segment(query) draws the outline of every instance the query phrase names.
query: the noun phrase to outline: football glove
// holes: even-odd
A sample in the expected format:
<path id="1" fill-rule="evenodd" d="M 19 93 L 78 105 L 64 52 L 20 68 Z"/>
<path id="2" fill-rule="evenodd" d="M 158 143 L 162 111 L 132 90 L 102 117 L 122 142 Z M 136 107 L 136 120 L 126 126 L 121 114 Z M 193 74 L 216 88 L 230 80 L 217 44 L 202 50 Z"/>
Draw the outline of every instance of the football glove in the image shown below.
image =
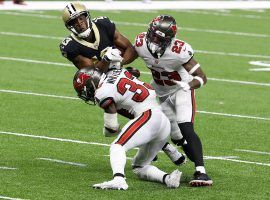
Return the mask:
<path id="1" fill-rule="evenodd" d="M 120 56 L 121 52 L 121 51 L 115 48 L 109 47 L 106 52 L 102 58 L 103 59 L 108 62 L 122 62 L 123 59 L 121 55 Z"/>
<path id="2" fill-rule="evenodd" d="M 188 83 L 182 81 L 170 80 L 181 88 L 179 89 L 184 89 L 182 90 L 186 91 L 190 90 L 190 87 Z"/>

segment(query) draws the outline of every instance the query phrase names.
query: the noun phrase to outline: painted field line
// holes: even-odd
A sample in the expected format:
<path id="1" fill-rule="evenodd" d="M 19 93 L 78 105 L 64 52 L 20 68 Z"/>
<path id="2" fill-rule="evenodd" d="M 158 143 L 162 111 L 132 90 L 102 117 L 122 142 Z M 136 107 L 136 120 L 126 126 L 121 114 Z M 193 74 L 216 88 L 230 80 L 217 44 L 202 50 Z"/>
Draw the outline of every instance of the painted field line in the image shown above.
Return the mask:
<path id="1" fill-rule="evenodd" d="M 133 160 L 133 157 L 126 157 L 127 160 Z M 102 155 L 105 157 L 110 157 L 110 155 Z M 137 147 L 136 149 L 138 149 Z M 163 152 L 162 150 L 161 152 Z"/>
<path id="2" fill-rule="evenodd" d="M 180 27 L 181 30 L 193 32 L 197 32 L 201 33 L 203 32 L 207 33 L 222 34 L 238 36 L 256 37 L 261 38 L 270 38 L 270 35 L 266 34 L 255 33 L 239 32 L 222 30 L 206 29 L 202 29 L 187 27 Z M 4 11 L 6 12 L 0 12 L 0 16 L 2 14 L 20 16 L 27 16 L 32 17 L 52 19 L 56 19 L 61 20 L 60 17 L 51 15 L 35 14 L 28 13 L 14 12 Z M 115 25 L 130 26 L 144 27 L 147 28 L 148 26 L 149 25 L 145 23 L 127 22 L 119 21 L 115 21 Z M 225 14 L 223 15 L 227 15 L 229 14 Z M 248 17 L 252 18 L 251 16 Z M 186 11 L 181 11 L 184 12 Z"/>
<path id="3" fill-rule="evenodd" d="M 21 62 L 36 63 L 41 64 L 52 65 L 59 66 L 74 67 L 74 69 L 75 69 L 74 65 L 66 63 L 52 62 L 36 60 L 20 58 L 6 57 L 0 57 L 0 60 L 16 61 Z M 270 83 L 265 83 L 251 82 L 247 81 L 233 80 L 225 79 L 213 78 L 209 77 L 208 80 L 215 81 L 226 82 L 231 83 L 235 83 L 249 85 L 269 86 L 268 87 L 270 86 Z M 150 72 L 142 71 L 141 70 L 141 74 L 151 75 L 151 73 Z"/>
<path id="4" fill-rule="evenodd" d="M 234 149 L 235 151 L 246 152 L 250 153 L 261 154 L 270 155 L 270 152 L 254 151 L 255 150 L 238 149 Z"/>
<path id="5" fill-rule="evenodd" d="M 252 119 L 261 120 L 265 120 L 269 121 L 270 119 L 270 118 L 259 117 L 253 116 L 241 115 L 235 114 L 219 113 L 215 112 L 201 111 L 197 110 L 199 111 L 195 111 L 202 114 L 218 115 L 221 116 L 233 117 L 240 118 Z"/>
<path id="6" fill-rule="evenodd" d="M 40 96 L 56 98 L 64 99 L 79 100 L 81 99 L 75 97 L 61 96 L 45 94 L 29 92 L 16 91 L 12 90 L 1 90 L 0 88 L 0 94 L 1 92 L 6 93 L 11 93 L 18 94 L 29 95 Z M 254 116 L 242 115 L 236 114 L 220 113 L 216 112 L 202 111 L 198 110 L 196 111 L 197 113 L 206 114 L 222 116 L 230 117 L 243 118 L 248 119 L 265 120 L 270 120 L 270 118 L 258 117 Z"/>
<path id="7" fill-rule="evenodd" d="M 214 156 L 216 157 L 212 156 L 204 156 L 202 157 L 206 160 L 221 159 L 229 159 L 238 158 L 238 156 Z"/>
<path id="8" fill-rule="evenodd" d="M 227 158 L 223 158 L 208 156 L 210 158 L 218 160 L 223 160 L 235 162 L 241 163 L 252 164 L 265 166 L 269 166 L 270 168 L 270 163 L 266 163 L 256 162 L 248 161 L 233 159 Z"/>
<path id="9" fill-rule="evenodd" d="M 86 144 L 102 146 L 111 146 L 107 144 L 105 144 L 92 142 L 88 142 L 76 140 L 66 139 L 60 138 L 56 138 L 44 136 L 40 136 L 27 134 L 17 133 L 10 132 L 0 131 L 0 134 L 11 135 L 22 137 L 38 138 L 41 139 L 51 140 L 64 142 L 77 143 L 82 144 Z M 270 163 L 263 163 L 247 161 L 237 160 L 228 158 L 216 157 L 212 156 L 208 156 L 208 159 L 212 159 L 223 160 L 237 162 L 251 164 L 261 165 L 266 166 L 270 166 Z"/>
<path id="10" fill-rule="evenodd" d="M 60 40 L 60 41 L 64 39 L 63 37 L 48 36 L 46 35 L 30 34 L 22 33 L 6 32 L 0 32 L 0 35 L 16 36 L 24 37 L 35 38 L 40 38 L 49 39 Z"/>
<path id="11" fill-rule="evenodd" d="M 13 197 L 1 196 L 0 194 L 0 199 L 13 200 L 30 200 L 28 199 L 14 198 Z"/>
<path id="12" fill-rule="evenodd" d="M 52 162 L 64 164 L 76 166 L 82 167 L 86 167 L 88 165 L 85 164 L 73 162 L 70 162 L 56 159 L 46 158 L 35 158 L 38 160 L 43 160 Z"/>
<path id="13" fill-rule="evenodd" d="M 42 139 L 49 140 L 65 142 L 71 143 L 86 144 L 102 146 L 110 146 L 109 144 L 105 144 L 93 142 L 89 142 L 77 140 L 68 139 L 60 138 L 51 137 L 43 136 L 33 135 L 27 134 L 17 133 L 1 131 L 0 130 L 0 134 L 11 135 L 22 137 L 26 137 Z"/>
<path id="14" fill-rule="evenodd" d="M 0 90 L 0 92 L 7 93 L 21 94 L 28 95 L 40 96 L 45 97 L 50 97 L 54 98 L 67 99 L 76 100 L 80 100 L 79 98 L 75 97 L 61 96 L 55 95 L 45 94 L 37 93 L 29 92 L 25 92 L 10 90 Z"/>
<path id="15" fill-rule="evenodd" d="M 17 170 L 17 168 L 9 167 L 0 166 L 0 171 L 1 169 L 6 170 Z"/>

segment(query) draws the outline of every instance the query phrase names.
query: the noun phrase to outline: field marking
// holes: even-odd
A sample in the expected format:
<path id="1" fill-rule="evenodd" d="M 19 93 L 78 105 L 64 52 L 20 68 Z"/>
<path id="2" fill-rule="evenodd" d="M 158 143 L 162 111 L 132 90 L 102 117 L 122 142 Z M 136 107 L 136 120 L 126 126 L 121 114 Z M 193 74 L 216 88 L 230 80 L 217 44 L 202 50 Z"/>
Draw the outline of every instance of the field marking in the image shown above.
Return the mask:
<path id="1" fill-rule="evenodd" d="M 201 111 L 195 111 L 202 114 L 218 115 L 221 116 L 233 117 L 240 118 L 252 119 L 261 120 L 270 120 L 270 118 L 259 117 L 253 116 L 241 115 L 235 114 L 219 113 L 215 112 Z"/>
<path id="2" fill-rule="evenodd" d="M 0 166 L 0 171 L 1 169 L 6 170 L 17 170 L 17 168 L 9 167 Z"/>
<path id="3" fill-rule="evenodd" d="M 38 138 L 41 139 L 52 140 L 64 142 L 77 143 L 82 144 L 86 144 L 102 146 L 111 146 L 107 144 L 98 143 L 94 142 L 89 142 L 77 140 L 68 139 L 58 138 L 43 136 L 32 135 L 28 134 L 18 133 L 2 131 L 0 131 L 0 134 L 11 135 L 22 137 Z M 266 166 L 270 166 L 270 163 L 263 163 L 248 161 L 239 160 L 228 158 L 221 157 L 207 156 L 209 160 L 210 159 L 223 160 L 237 162 L 251 164 L 261 165 Z"/>
<path id="4" fill-rule="evenodd" d="M 40 96 L 64 99 L 79 100 L 80 100 L 79 98 L 75 97 L 62 96 L 46 94 L 36 93 L 30 92 L 26 92 L 10 90 L 4 90 L 0 89 L 0 94 L 1 92 L 6 93 L 21 94 L 25 95 L 29 95 Z M 270 118 L 258 117 L 254 116 L 242 115 L 236 114 L 220 113 L 216 112 L 202 111 L 198 110 L 196 111 L 197 113 L 206 114 L 222 116 L 230 117 L 243 118 L 248 119 L 265 120 L 270 121 Z"/>
<path id="5" fill-rule="evenodd" d="M 246 152 L 258 154 L 270 155 L 270 152 L 254 151 L 255 150 L 238 149 L 234 149 L 235 151 Z"/>
<path id="6" fill-rule="evenodd" d="M 238 156 L 203 156 L 204 160 L 208 160 L 219 159 L 227 159 L 238 158 Z"/>
<path id="7" fill-rule="evenodd" d="M 75 143 L 82 144 L 88 144 L 102 146 L 110 146 L 109 144 L 105 144 L 93 142 L 89 142 L 77 140 L 67 139 L 51 137 L 44 136 L 32 135 L 28 134 L 16 133 L 10 132 L 0 131 L 0 134 L 11 135 L 19 136 L 22 137 L 26 137 L 42 139 L 58 141 L 65 142 Z"/>
<path id="8" fill-rule="evenodd" d="M 0 35 L 16 36 L 24 37 L 37 38 L 52 39 L 58 40 L 62 40 L 64 39 L 63 37 L 49 36 L 45 35 L 31 34 L 22 33 L 8 32 L 0 32 Z"/>
<path id="9" fill-rule="evenodd" d="M 133 157 L 130 157 L 126 156 L 126 159 L 129 160 L 133 160 Z M 110 157 L 110 155 L 102 155 L 105 157 Z M 162 150 L 161 152 L 163 152 Z M 138 149 L 138 148 L 137 147 L 137 149 Z"/>
<path id="10" fill-rule="evenodd" d="M 256 162 L 248 161 L 233 159 L 227 158 L 223 158 L 208 156 L 210 158 L 218 160 L 223 160 L 235 162 L 241 163 L 252 164 L 260 165 L 265 166 L 269 166 L 270 168 L 270 163 L 266 163 Z"/>
<path id="11" fill-rule="evenodd" d="M 36 60 L 20 58 L 8 57 L 1 57 L 0 55 L 0 60 L 16 61 L 19 62 L 35 63 L 42 64 L 50 65 L 61 66 L 72 67 L 75 69 L 74 65 L 66 63 L 53 62 L 45 61 Z M 233 80 L 225 79 L 213 78 L 209 77 L 208 80 L 215 81 L 226 82 L 233 83 L 244 84 L 251 85 L 268 86 L 269 88 L 270 84 L 270 83 L 265 83 L 251 82 L 247 81 Z M 151 75 L 151 73 L 150 72 L 142 71 L 141 72 L 142 74 Z"/>
<path id="12" fill-rule="evenodd" d="M 28 199 L 14 198 L 5 196 L 1 196 L 0 194 L 0 199 L 13 200 L 30 200 Z"/>
<path id="13" fill-rule="evenodd" d="M 56 159 L 46 158 L 35 158 L 38 160 L 43 160 L 52 162 L 64 164 L 76 166 L 82 167 L 86 167 L 88 165 L 85 164 L 73 162 L 70 162 Z"/>
<path id="14" fill-rule="evenodd" d="M 223 30 L 205 29 L 201 29 L 189 27 L 180 27 L 180 29 L 186 31 L 197 32 L 201 33 L 203 32 L 207 33 L 222 34 L 238 36 L 256 37 L 261 38 L 270 38 L 270 35 L 268 34 L 252 33 L 244 32 L 240 32 Z M 0 16 L 2 14 L 20 16 L 27 16 L 40 18 L 55 19 L 59 19 L 61 18 L 56 16 L 50 15 L 34 14 L 15 12 L 11 12 L 5 11 L 7 12 L 0 12 Z M 128 26 L 132 26 L 132 27 L 136 26 L 143 27 L 147 28 L 149 24 L 145 23 L 128 22 L 118 21 L 114 21 L 116 25 Z"/>

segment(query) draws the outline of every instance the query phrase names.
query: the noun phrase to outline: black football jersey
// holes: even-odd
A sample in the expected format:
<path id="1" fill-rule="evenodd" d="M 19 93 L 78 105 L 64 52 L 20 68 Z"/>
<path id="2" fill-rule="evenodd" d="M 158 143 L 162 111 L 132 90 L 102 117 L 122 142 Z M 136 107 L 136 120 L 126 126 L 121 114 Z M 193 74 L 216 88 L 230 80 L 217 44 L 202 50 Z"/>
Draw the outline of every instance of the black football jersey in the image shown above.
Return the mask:
<path id="1" fill-rule="evenodd" d="M 115 30 L 115 24 L 108 19 L 110 18 L 104 17 L 97 17 L 92 20 L 92 31 L 94 31 L 94 34 L 96 39 L 94 43 L 90 43 L 84 40 L 79 38 L 75 35 L 73 33 L 62 41 L 60 45 L 60 50 L 63 56 L 70 60 L 71 60 L 77 56 L 80 55 L 88 58 L 93 59 L 93 61 L 101 60 L 101 51 L 108 47 L 109 47 L 113 46 L 113 42 Z"/>

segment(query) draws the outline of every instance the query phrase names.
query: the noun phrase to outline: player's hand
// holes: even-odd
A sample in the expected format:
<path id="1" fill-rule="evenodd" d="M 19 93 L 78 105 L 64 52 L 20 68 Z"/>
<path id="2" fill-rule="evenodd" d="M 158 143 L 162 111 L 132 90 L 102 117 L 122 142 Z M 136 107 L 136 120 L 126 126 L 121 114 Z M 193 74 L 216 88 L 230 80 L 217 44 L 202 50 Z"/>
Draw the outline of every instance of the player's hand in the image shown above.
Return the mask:
<path id="1" fill-rule="evenodd" d="M 190 89 L 190 87 L 188 83 L 182 81 L 170 80 L 177 85 L 182 89 L 185 91 L 191 90 Z"/>
<path id="2" fill-rule="evenodd" d="M 122 62 L 123 59 L 121 55 L 120 56 L 121 52 L 121 51 L 115 48 L 109 47 L 106 52 L 102 58 L 103 59 L 108 62 Z"/>
<path id="3" fill-rule="evenodd" d="M 114 69 L 121 69 L 121 63 L 119 62 L 110 62 L 109 66 L 108 67 L 109 70 Z"/>

